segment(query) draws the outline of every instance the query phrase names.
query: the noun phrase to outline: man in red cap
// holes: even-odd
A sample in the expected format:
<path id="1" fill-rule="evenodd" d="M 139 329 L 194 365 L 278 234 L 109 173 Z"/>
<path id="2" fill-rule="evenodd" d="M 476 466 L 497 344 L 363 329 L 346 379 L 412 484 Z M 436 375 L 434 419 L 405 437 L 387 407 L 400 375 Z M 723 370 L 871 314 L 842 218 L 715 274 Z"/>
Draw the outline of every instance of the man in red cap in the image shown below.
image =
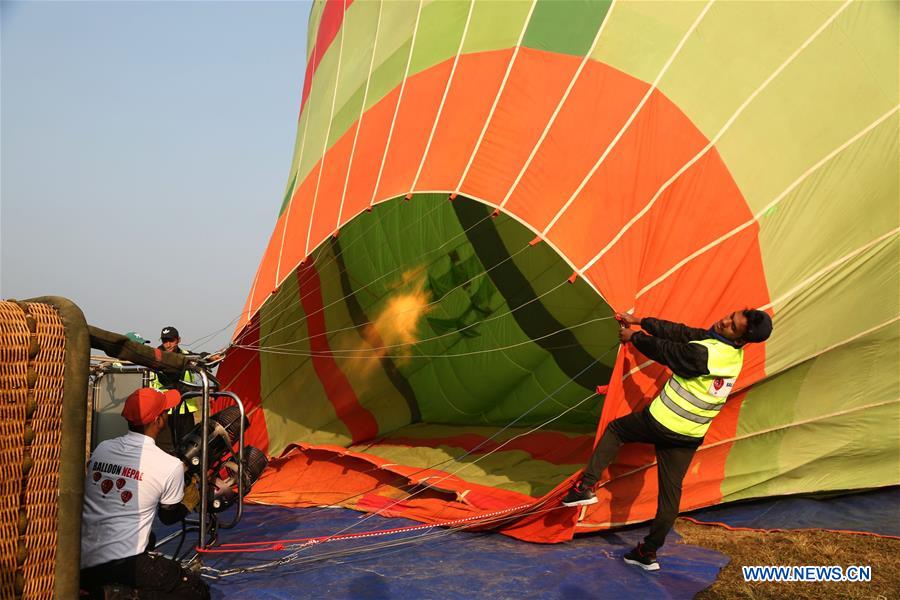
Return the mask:
<path id="1" fill-rule="evenodd" d="M 209 598 L 207 585 L 194 573 L 184 570 L 178 562 L 150 552 L 153 548 L 151 529 L 157 513 L 164 524 L 174 524 L 195 508 L 199 500 L 198 488 L 184 483 L 184 466 L 180 460 L 157 447 L 156 438 L 165 426 L 166 412 L 180 402 L 180 393 L 174 390 L 163 392 L 150 388 L 140 388 L 127 398 L 122 413 L 128 424 L 129 431 L 125 435 L 100 443 L 92 454 L 87 467 L 82 522 L 81 585 L 95 597 Z"/>

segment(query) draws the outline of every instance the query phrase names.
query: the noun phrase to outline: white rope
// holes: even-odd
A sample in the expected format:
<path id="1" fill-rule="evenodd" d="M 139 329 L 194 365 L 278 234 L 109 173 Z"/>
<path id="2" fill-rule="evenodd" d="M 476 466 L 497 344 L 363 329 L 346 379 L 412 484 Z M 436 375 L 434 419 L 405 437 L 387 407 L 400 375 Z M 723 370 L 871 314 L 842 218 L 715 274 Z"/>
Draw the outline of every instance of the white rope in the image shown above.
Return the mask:
<path id="1" fill-rule="evenodd" d="M 546 237 L 548 233 L 575 200 L 614 148 L 640 112 L 655 90 L 675 59 L 680 53 L 683 47 L 707 13 L 715 0 L 709 0 L 681 39 L 653 82 L 621 128 L 573 193 L 556 214 L 541 233 L 541 238 Z"/>
<path id="2" fill-rule="evenodd" d="M 278 329 L 267 333 L 267 337 L 283 331 L 300 323 L 332 306 L 345 301 L 349 296 L 357 294 L 378 282 L 402 270 L 402 266 L 383 274 L 377 278 L 350 293 L 327 304 L 320 308 L 313 311 L 297 320 L 287 324 Z M 450 238 L 425 256 L 436 253 L 458 237 L 462 236 L 491 217 L 487 215 L 473 225 Z M 468 281 L 461 284 L 449 291 L 453 291 L 501 264 L 499 263 L 478 274 Z M 279 347 L 294 344 L 311 339 L 309 337 L 282 344 L 274 345 L 271 347 Z M 356 329 L 356 325 L 329 331 L 334 333 Z M 528 248 L 527 245 L 503 261 L 505 262 Z M 301 300 L 309 296 L 313 291 L 300 297 Z M 401 314 L 410 311 L 406 310 L 394 314 Z M 360 325 L 372 324 L 371 320 Z M 429 306 L 441 301 L 439 300 L 425 306 Z"/>
<path id="3" fill-rule="evenodd" d="M 531 152 L 501 202 L 498 208 L 503 209 L 514 192 L 545 140 L 580 76 L 596 47 L 607 24 L 611 19 L 611 15 L 616 4 L 616 0 L 612 0 L 589 49 L 588 49 L 571 79 L 564 93 L 547 123 L 541 135 L 533 147 Z"/>
<path id="4" fill-rule="evenodd" d="M 325 138 L 324 138 L 314 194 L 303 256 L 301 262 L 306 260 L 309 255 L 309 244 L 312 230 L 315 220 L 317 203 L 324 166 L 326 162 L 329 139 L 333 123 L 336 100 L 340 79 L 345 30 L 347 29 L 346 23 L 342 23 L 340 30 L 340 40 L 338 50 L 338 54 L 335 79 L 330 112 L 327 124 Z M 347 8 L 347 0 L 342 0 L 342 10 L 346 12 Z"/>
<path id="5" fill-rule="evenodd" d="M 335 231 L 337 231 L 342 225 L 341 221 L 345 199 L 356 150 L 359 134 L 363 123 L 374 64 L 377 48 L 384 3 L 384 0 L 380 0 L 374 40 L 371 55 L 370 63 L 365 85 L 364 93 L 350 154 L 343 187 Z"/>
<path id="6" fill-rule="evenodd" d="M 615 246 L 618 242 L 631 228 L 638 221 L 649 211 L 664 192 L 685 172 L 712 149 L 717 142 L 728 130 L 755 98 L 821 34 L 849 5 L 854 0 L 846 0 L 837 11 L 833 14 L 812 34 L 777 68 L 769 76 L 737 109 L 705 147 L 686 163 L 661 186 L 646 205 L 624 225 L 617 234 L 590 260 L 577 271 L 582 275 Z"/>
<path id="7" fill-rule="evenodd" d="M 431 307 L 439 304 L 454 291 L 460 289 L 486 274 L 491 270 L 510 260 L 522 252 L 528 249 L 527 245 L 502 261 L 477 274 L 447 291 L 441 298 L 423 305 L 392 313 L 395 317 L 412 312 L 424 312 Z M 319 334 L 282 343 L 257 347 L 270 349 L 287 347 L 300 344 L 314 337 L 329 336 L 346 331 L 353 331 L 364 325 L 370 325 L 375 322 L 371 320 L 341 328 L 330 329 L 326 334 Z M 272 335 L 302 322 L 312 316 L 337 303 L 342 302 L 347 299 L 347 295 L 311 313 L 268 334 Z M 429 339 L 438 339 L 446 335 L 450 335 L 499 317 L 496 315 L 483 320 L 466 326 L 460 330 Z M 549 291 L 526 303 L 530 303 L 557 289 L 564 284 L 560 283 Z M 356 290 L 353 294 L 360 293 L 365 287 Z M 513 311 L 509 311 L 498 316 L 505 316 Z M 401 347 L 408 344 L 399 344 L 394 347 Z M 376 280 L 366 286 L 373 284 Z"/>
<path id="8" fill-rule="evenodd" d="M 900 106 L 896 106 L 832 151 L 808 169 L 770 202 L 760 210 L 749 220 L 694 252 L 690 255 L 677 263 L 662 275 L 642 288 L 636 295 L 636 300 L 658 285 L 682 267 L 709 250 L 719 245 L 758 221 L 770 210 L 776 206 L 804 181 L 810 176 L 842 152 L 886 120 L 898 110 Z"/>
<path id="9" fill-rule="evenodd" d="M 304 125 L 303 134 L 301 140 L 301 145 L 293 180 L 288 195 L 288 202 L 285 208 L 285 222 L 279 249 L 278 261 L 276 266 L 275 283 L 279 282 L 281 269 L 281 263 L 286 233 L 288 229 L 289 221 L 295 193 L 300 182 L 300 171 L 305 151 L 306 140 L 309 123 L 311 119 L 313 92 L 313 80 L 311 80 L 307 102 L 304 108 L 303 112 L 306 119 Z M 314 63 L 317 55 L 318 44 L 314 44 L 311 64 Z M 263 304 L 268 300 L 268 296 L 263 302 Z M 307 74 L 312 78 L 313 74 Z"/>
<path id="10" fill-rule="evenodd" d="M 760 310 L 766 310 L 777 304 L 781 304 L 821 277 L 830 273 L 855 257 L 892 236 L 896 236 L 900 230 L 899 226 L 845 255 L 811 275 L 776 299 L 761 307 Z"/>
<path id="11" fill-rule="evenodd" d="M 409 194 L 413 193 L 417 185 L 432 143 L 449 91 L 451 87 L 462 50 L 466 41 L 475 3 L 475 0 L 470 0 L 469 8 L 466 20 L 460 41 L 442 97 L 422 156 L 412 183 L 409 189 Z"/>
<path id="12" fill-rule="evenodd" d="M 424 0 L 419 0 L 416 19 L 411 40 L 409 54 L 407 60 L 404 75 L 400 87 L 397 103 L 393 115 L 376 181 L 373 187 L 370 205 L 373 205 L 379 187 L 387 157 L 390 147 L 397 118 L 403 98 L 412 58 L 414 50 Z"/>
<path id="13" fill-rule="evenodd" d="M 425 339 L 405 344 L 397 344 L 381 347 L 358 349 L 320 351 L 282 350 L 272 350 L 265 348 L 240 345 L 236 347 L 267 354 L 303 356 L 313 357 L 322 356 L 328 357 L 332 356 L 375 359 L 380 360 L 384 358 L 396 359 L 401 358 L 452 358 L 485 354 L 512 349 L 533 343 L 553 336 L 563 332 L 575 329 L 597 322 L 611 319 L 614 317 L 600 317 L 559 329 L 545 335 L 504 346 L 490 348 L 459 353 L 429 354 L 417 354 L 403 355 L 378 353 L 378 351 L 397 347 L 414 347 L 446 335 L 436 336 L 432 339 Z M 557 349 L 579 346 L 578 344 L 550 348 Z M 510 315 L 512 311 L 503 315 Z"/>
<path id="14" fill-rule="evenodd" d="M 513 67 L 517 59 L 525 35 L 538 0 L 532 0 L 532 4 L 526 17 L 523 26 L 504 75 L 482 129 L 453 193 L 458 195 L 462 185 L 467 176 L 487 131 L 506 85 Z"/>

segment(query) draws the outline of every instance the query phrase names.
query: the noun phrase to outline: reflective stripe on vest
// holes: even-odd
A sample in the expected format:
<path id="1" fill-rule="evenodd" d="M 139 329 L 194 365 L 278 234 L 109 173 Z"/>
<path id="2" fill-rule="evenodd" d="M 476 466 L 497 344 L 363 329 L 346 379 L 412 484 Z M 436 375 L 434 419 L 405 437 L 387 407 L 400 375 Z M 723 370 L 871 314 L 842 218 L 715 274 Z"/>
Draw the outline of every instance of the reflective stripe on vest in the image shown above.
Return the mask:
<path id="1" fill-rule="evenodd" d="M 167 410 L 167 414 L 185 414 L 194 413 L 199 411 L 199 406 L 198 402 L 199 398 L 193 397 L 184 401 L 183 404 L 171 409 Z M 160 391 L 165 391 L 169 389 L 163 386 L 159 379 L 158 374 L 154 371 L 150 371 L 150 378 L 149 387 L 156 389 Z M 184 371 L 180 380 L 191 384 L 194 380 L 190 371 Z M 186 355 L 191 353 L 183 349 L 179 349 L 181 353 Z"/>
<path id="2" fill-rule="evenodd" d="M 707 368 L 709 374 L 691 378 L 684 378 L 673 374 L 660 392 L 659 396 L 651 403 L 650 411 L 655 420 L 668 429 L 682 435 L 702 438 L 706 433 L 711 422 L 724 405 L 742 366 L 744 351 L 714 339 L 707 339 L 693 342 L 707 347 L 708 355 Z"/>

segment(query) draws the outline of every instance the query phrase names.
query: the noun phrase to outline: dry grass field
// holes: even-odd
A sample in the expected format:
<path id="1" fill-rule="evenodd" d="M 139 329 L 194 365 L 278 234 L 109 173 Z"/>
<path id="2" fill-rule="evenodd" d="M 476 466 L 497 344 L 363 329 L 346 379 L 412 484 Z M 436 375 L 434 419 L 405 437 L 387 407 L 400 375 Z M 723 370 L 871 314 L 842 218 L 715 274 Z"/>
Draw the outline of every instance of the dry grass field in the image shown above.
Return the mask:
<path id="1" fill-rule="evenodd" d="M 812 530 L 774 532 L 732 531 L 719 526 L 699 525 L 680 518 L 676 524 L 676 529 L 686 543 L 716 550 L 726 555 L 731 559 L 712 586 L 696 596 L 696 600 L 746 600 L 779 599 L 822 600 L 834 598 L 891 600 L 900 598 L 900 540 L 859 535 Z M 872 567 L 872 582 L 744 582 L 741 566 L 776 565 L 853 566 L 867 565 Z"/>

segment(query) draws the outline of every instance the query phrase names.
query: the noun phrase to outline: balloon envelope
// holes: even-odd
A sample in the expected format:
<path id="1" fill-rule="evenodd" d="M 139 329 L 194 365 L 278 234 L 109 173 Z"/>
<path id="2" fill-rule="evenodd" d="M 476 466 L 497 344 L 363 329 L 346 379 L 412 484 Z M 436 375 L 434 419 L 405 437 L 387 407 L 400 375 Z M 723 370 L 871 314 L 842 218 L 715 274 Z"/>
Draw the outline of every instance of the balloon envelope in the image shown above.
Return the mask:
<path id="1" fill-rule="evenodd" d="M 900 476 L 898 321 L 898 9 L 896 3 L 471 1 L 318 2 L 312 7 L 306 77 L 294 156 L 280 213 L 220 376 L 254 407 L 250 442 L 280 457 L 253 491 L 257 501 L 294 505 L 337 504 L 440 522 L 501 513 L 504 533 L 538 541 L 564 540 L 575 531 L 649 519 L 655 511 L 656 471 L 652 447 L 624 448 L 589 512 L 559 509 L 555 499 L 583 465 L 608 421 L 647 405 L 670 374 L 630 347 L 618 350 L 615 310 L 705 326 L 734 310 L 757 307 L 772 313 L 776 329 L 768 343 L 748 346 L 737 391 L 714 422 L 685 479 L 682 510 L 751 497 L 896 485 Z"/>

